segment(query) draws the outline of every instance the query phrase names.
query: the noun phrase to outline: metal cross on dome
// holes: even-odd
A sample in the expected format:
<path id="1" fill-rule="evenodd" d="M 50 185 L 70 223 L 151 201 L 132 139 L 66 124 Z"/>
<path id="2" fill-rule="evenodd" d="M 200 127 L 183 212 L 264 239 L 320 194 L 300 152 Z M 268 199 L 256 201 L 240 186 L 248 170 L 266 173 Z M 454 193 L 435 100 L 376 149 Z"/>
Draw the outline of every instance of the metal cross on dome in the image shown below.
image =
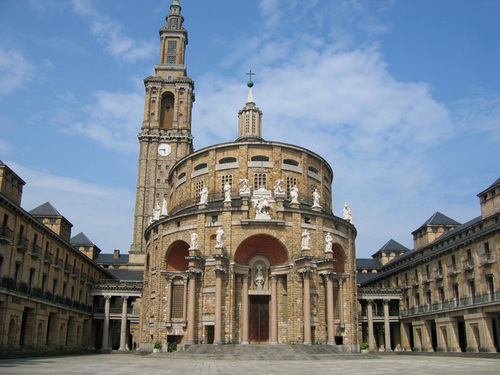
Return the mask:
<path id="1" fill-rule="evenodd" d="M 249 80 L 252 81 L 252 75 L 254 75 L 256 74 L 251 72 L 253 71 L 249 70 L 249 72 L 245 74 L 248 75 L 249 75 Z"/>

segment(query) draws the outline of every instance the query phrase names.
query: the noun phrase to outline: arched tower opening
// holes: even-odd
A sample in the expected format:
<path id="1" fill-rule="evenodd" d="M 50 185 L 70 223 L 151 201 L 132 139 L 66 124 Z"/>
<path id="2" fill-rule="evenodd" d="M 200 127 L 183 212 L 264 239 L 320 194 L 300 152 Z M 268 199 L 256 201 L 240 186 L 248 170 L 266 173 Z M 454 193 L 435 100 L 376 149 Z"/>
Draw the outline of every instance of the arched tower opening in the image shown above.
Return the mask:
<path id="1" fill-rule="evenodd" d="M 162 95 L 161 102 L 160 124 L 160 128 L 165 129 L 169 129 L 173 127 L 174 111 L 174 103 L 175 99 L 174 95 L 170 92 L 166 92 Z"/>
<path id="2" fill-rule="evenodd" d="M 344 271 L 344 251 L 341 245 L 337 243 L 336 243 L 332 245 L 333 255 L 333 259 L 335 260 L 334 265 L 334 271 L 338 273 L 343 273 Z"/>
<path id="3" fill-rule="evenodd" d="M 167 252 L 166 261 L 166 267 L 167 271 L 184 271 L 188 270 L 188 260 L 185 259 L 189 254 L 189 244 L 183 241 L 175 241 L 170 247 L 169 251 Z"/>
<path id="4" fill-rule="evenodd" d="M 277 239 L 269 235 L 263 234 L 257 234 L 246 239 L 241 243 L 236 251 L 234 258 L 235 263 L 248 264 L 251 258 L 256 255 L 262 255 L 269 259 L 271 266 L 286 263 L 288 262 L 288 254 L 283 244 Z"/>

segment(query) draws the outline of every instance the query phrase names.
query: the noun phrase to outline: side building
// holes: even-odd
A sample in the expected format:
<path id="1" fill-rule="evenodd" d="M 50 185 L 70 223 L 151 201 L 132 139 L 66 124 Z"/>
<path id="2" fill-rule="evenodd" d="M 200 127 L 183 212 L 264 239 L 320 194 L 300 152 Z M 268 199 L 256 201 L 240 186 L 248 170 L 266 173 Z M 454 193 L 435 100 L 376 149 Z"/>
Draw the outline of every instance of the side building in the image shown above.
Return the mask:
<path id="1" fill-rule="evenodd" d="M 362 268 L 358 268 L 358 297 L 360 304 L 360 318 L 362 340 L 370 344 L 370 349 L 466 352 L 497 352 L 500 348 L 500 276 L 498 262 L 500 250 L 500 178 L 485 190 L 478 194 L 482 214 L 463 225 L 437 211 L 413 233 L 414 250 L 407 251 L 377 268 L 367 260 L 358 260 L 359 265 L 371 265 L 370 273 Z"/>
<path id="2" fill-rule="evenodd" d="M 64 217 L 48 202 L 28 212 L 21 208 L 22 193 L 25 182 L 5 164 L 0 161 L 0 217 L 2 221 L 0 228 L 0 349 L 4 352 L 11 350 L 21 350 L 86 349 L 94 347 L 94 335 L 92 320 L 94 299 L 92 295 L 92 285 L 99 280 L 110 280 L 113 276 L 71 245 L 71 223 Z"/>

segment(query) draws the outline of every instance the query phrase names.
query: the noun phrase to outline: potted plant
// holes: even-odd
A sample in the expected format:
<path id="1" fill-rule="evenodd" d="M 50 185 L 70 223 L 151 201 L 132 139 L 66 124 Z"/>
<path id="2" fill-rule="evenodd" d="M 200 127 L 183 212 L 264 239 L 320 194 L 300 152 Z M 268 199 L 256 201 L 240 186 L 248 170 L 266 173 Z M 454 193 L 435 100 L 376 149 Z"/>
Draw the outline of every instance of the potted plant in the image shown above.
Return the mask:
<path id="1" fill-rule="evenodd" d="M 369 353 L 369 344 L 367 343 L 363 343 L 361 346 L 361 352 L 362 354 L 366 354 Z"/>
<path id="2" fill-rule="evenodd" d="M 153 353 L 161 353 L 162 351 L 162 343 L 160 341 L 156 341 L 154 344 Z"/>

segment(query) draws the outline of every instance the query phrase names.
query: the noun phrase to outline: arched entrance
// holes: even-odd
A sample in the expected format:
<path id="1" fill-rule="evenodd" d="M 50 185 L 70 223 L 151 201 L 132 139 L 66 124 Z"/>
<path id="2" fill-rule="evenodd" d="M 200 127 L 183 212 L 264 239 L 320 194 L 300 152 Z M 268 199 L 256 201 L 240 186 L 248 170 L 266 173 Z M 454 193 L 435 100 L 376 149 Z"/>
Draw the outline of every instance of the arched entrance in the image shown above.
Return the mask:
<path id="1" fill-rule="evenodd" d="M 242 242 L 236 251 L 234 260 L 238 265 L 238 272 L 241 276 L 242 300 L 242 321 L 241 319 L 242 329 L 241 343 L 266 344 L 278 344 L 278 333 L 277 329 L 278 323 L 277 282 L 279 277 L 286 277 L 286 273 L 279 266 L 288 263 L 288 255 L 284 246 L 279 240 L 269 235 L 259 234 L 248 238 Z"/>

